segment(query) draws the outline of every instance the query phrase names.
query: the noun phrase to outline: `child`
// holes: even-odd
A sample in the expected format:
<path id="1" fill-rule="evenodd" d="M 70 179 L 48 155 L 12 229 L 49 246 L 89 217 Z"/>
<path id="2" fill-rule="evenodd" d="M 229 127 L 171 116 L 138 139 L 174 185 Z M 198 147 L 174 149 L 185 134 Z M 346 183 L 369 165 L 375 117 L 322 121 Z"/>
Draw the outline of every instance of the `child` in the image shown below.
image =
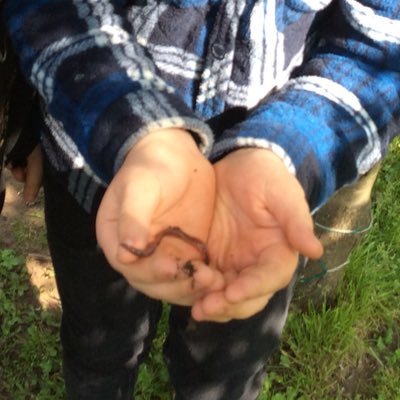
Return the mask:
<path id="1" fill-rule="evenodd" d="M 272 0 L 131 2 L 96 0 L 5 1 L 5 19 L 25 73 L 42 96 L 43 118 L 41 140 L 45 155 L 45 189 L 48 238 L 63 308 L 62 337 L 66 386 L 69 399 L 129 399 L 132 395 L 137 366 L 146 354 L 160 315 L 160 299 L 171 303 L 170 330 L 165 346 L 166 361 L 178 399 L 254 399 L 260 391 L 266 359 L 277 345 L 285 321 L 298 266 L 298 253 L 317 258 L 322 250 L 313 233 L 309 208 L 316 209 L 337 189 L 370 169 L 383 156 L 396 127 L 399 105 L 400 11 L 395 1 L 371 0 Z M 182 235 L 159 235 L 172 230 Z"/>

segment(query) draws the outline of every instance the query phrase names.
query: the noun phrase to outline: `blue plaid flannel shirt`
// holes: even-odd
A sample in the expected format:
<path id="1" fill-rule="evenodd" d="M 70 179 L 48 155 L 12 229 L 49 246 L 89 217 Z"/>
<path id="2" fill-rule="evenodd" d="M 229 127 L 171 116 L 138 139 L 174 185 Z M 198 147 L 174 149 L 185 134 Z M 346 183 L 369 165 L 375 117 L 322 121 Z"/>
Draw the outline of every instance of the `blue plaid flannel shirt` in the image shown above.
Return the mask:
<path id="1" fill-rule="evenodd" d="M 26 75 L 40 93 L 44 104 L 43 146 L 53 167 L 65 177 L 70 191 L 86 210 L 91 210 L 101 188 L 108 184 L 120 166 L 128 150 L 144 135 L 158 128 L 183 127 L 193 134 L 204 154 L 214 161 L 236 149 L 251 146 L 269 149 L 276 153 L 301 183 L 313 210 L 323 204 L 336 190 L 369 170 L 386 152 L 391 139 L 398 131 L 400 107 L 400 4 L 397 0 L 93 0 L 5 0 L 4 18 Z"/>

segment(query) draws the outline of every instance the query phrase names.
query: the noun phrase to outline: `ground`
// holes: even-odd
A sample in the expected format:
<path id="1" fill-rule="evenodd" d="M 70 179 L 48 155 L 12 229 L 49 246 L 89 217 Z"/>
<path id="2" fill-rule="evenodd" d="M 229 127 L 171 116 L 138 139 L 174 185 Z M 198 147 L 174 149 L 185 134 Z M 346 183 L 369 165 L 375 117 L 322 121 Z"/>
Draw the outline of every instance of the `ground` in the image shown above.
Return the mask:
<path id="1" fill-rule="evenodd" d="M 0 249 L 7 248 L 13 249 L 18 254 L 23 254 L 26 258 L 26 269 L 29 275 L 33 290 L 30 294 L 44 309 L 61 310 L 50 257 L 45 236 L 45 231 L 43 213 L 43 193 L 41 191 L 36 202 L 30 206 L 25 205 L 19 193 L 23 189 L 23 185 L 13 180 L 7 171 L 6 176 L 7 185 L 6 194 L 6 199 L 3 211 L 0 217 Z"/>

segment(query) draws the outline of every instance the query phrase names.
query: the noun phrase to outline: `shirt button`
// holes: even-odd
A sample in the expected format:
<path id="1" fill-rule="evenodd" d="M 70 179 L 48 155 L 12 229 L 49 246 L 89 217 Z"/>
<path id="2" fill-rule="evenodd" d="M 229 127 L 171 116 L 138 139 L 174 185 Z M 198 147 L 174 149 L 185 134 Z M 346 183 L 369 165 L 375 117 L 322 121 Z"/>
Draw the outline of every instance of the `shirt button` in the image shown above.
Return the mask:
<path id="1" fill-rule="evenodd" d="M 216 43 L 214 43 L 211 48 L 212 55 L 213 55 L 215 59 L 222 60 L 225 56 L 225 50 L 222 44 Z"/>

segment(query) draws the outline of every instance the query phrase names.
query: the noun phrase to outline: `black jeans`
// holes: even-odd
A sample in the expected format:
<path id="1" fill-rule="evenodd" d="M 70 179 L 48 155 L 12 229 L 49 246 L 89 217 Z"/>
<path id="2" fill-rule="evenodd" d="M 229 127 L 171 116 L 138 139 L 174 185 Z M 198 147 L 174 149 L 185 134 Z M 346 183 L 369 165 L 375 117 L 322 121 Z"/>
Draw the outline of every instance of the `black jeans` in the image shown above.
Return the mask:
<path id="1" fill-rule="evenodd" d="M 146 355 L 154 335 L 161 313 L 161 303 L 145 296 L 133 289 L 122 276 L 110 267 L 101 251 L 97 248 L 95 233 L 95 216 L 84 212 L 53 175 L 45 174 L 45 208 L 48 239 L 63 309 L 61 331 L 65 382 L 69 400 L 108 400 L 132 398 L 138 365 Z M 253 317 L 246 320 L 226 323 L 197 323 L 190 318 L 190 308 L 171 306 L 169 333 L 164 348 L 165 359 L 178 400 L 250 400 L 256 398 L 262 386 L 266 361 L 278 344 L 285 321 L 294 283 L 295 278 L 289 288 L 276 293 L 265 309 Z"/>

